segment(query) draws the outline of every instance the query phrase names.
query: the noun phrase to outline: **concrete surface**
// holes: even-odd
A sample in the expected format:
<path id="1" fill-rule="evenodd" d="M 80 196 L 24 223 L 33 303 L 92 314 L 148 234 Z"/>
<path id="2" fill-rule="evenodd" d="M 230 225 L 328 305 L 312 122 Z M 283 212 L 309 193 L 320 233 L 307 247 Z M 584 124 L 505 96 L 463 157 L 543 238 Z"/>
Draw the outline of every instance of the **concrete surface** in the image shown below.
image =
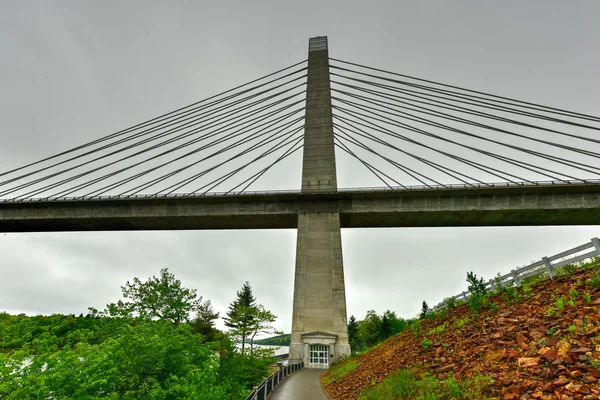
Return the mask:
<path id="1" fill-rule="evenodd" d="M 309 344 L 325 345 L 329 347 L 330 361 L 336 362 L 340 357 L 350 354 L 350 347 L 348 343 L 345 290 L 340 223 L 340 216 L 336 209 L 326 213 L 298 213 L 298 227 L 291 337 L 289 356 L 291 360 L 303 360 L 307 368 L 309 364 Z M 336 169 L 328 54 L 326 38 L 310 38 L 307 77 L 306 108 L 301 193 L 336 192 L 337 188 Z M 314 364 L 310 366 L 326 367 L 326 364 Z M 320 42 L 321 46 L 311 46 L 315 42 Z"/>
<path id="2" fill-rule="evenodd" d="M 328 400 L 322 390 L 319 377 L 323 370 L 315 369 L 303 369 L 288 377 L 279 384 L 269 398 L 269 400 Z"/>
<path id="3" fill-rule="evenodd" d="M 297 229 L 299 214 L 340 213 L 340 228 L 399 227 L 571 225 L 600 225 L 600 184 L 571 184 L 565 185 L 457 189 L 391 190 L 344 192 L 302 193 L 281 193 L 183 198 L 118 199 L 17 202 L 0 202 L 0 232 L 103 231 L 134 230 L 239 229 Z"/>

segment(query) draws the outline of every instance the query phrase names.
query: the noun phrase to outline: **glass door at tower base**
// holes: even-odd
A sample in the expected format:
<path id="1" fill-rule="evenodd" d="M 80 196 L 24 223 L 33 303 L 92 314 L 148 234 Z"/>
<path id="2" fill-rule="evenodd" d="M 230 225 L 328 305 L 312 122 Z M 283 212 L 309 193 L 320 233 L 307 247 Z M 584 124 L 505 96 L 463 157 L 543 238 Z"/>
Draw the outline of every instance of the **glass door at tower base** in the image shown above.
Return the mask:
<path id="1" fill-rule="evenodd" d="M 329 345 L 310 345 L 309 363 L 314 365 L 318 365 L 322 367 L 327 367 L 329 363 Z"/>

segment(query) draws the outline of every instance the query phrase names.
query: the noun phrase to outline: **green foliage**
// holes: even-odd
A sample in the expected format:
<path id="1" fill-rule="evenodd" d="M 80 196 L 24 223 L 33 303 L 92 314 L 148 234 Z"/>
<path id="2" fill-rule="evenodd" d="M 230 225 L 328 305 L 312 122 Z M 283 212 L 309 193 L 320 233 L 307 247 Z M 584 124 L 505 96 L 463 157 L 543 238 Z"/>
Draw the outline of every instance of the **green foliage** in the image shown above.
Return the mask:
<path id="1" fill-rule="evenodd" d="M 578 291 L 576 289 L 572 288 L 568 292 L 570 300 L 576 300 L 579 295 Z"/>
<path id="2" fill-rule="evenodd" d="M 600 269 L 597 269 L 595 274 L 594 275 L 588 282 L 591 286 L 597 289 L 600 289 Z"/>
<path id="3" fill-rule="evenodd" d="M 485 302 L 485 296 L 487 292 L 483 278 L 478 279 L 476 275 L 472 272 L 468 272 L 467 275 L 467 279 L 466 279 L 469 284 L 468 289 L 471 295 L 468 300 L 469 305 L 474 315 L 478 314 L 484 306 Z"/>
<path id="4" fill-rule="evenodd" d="M 470 307 L 473 314 L 475 315 L 479 314 L 479 313 L 483 307 L 484 301 L 484 297 L 479 295 L 471 295 L 468 300 L 469 307 Z"/>
<path id="5" fill-rule="evenodd" d="M 245 282 L 240 291 L 237 291 L 236 298 L 229 306 L 227 317 L 223 318 L 225 326 L 231 329 L 232 334 L 241 345 L 242 355 L 245 351 L 245 345 L 251 334 L 254 324 L 254 320 L 257 308 L 256 299 L 253 295 L 249 282 Z"/>
<path id="6" fill-rule="evenodd" d="M 584 301 L 588 304 L 590 304 L 592 300 L 590 294 L 586 292 L 586 293 L 582 294 L 584 295 L 582 296 Z"/>
<path id="7" fill-rule="evenodd" d="M 349 320 L 347 326 L 348 331 L 349 343 L 351 347 L 351 352 L 356 352 L 359 347 L 359 324 L 355 317 L 352 315 Z"/>
<path id="8" fill-rule="evenodd" d="M 371 388 L 365 389 L 360 395 L 359 400 L 402 399 L 412 399 L 427 400 L 446 399 L 467 400 L 471 399 L 476 400 L 481 400 L 486 399 L 486 392 L 494 381 L 490 377 L 482 376 L 478 376 L 463 382 L 458 382 L 451 376 L 441 381 L 433 375 L 429 374 L 419 374 L 418 372 L 409 370 L 401 370 L 393 375 L 385 379 L 382 383 Z"/>
<path id="9" fill-rule="evenodd" d="M 132 283 L 128 282 L 121 287 L 123 296 L 127 301 L 120 300 L 116 303 L 108 304 L 106 309 L 102 313 L 90 308 L 93 316 L 107 316 L 125 318 L 130 318 L 137 316 L 146 319 L 155 319 L 168 320 L 176 324 L 189 321 L 190 314 L 199 308 L 202 298 L 197 296 L 195 289 L 184 288 L 179 280 L 165 268 L 160 270 L 160 277 L 153 276 L 143 283 L 139 278 L 135 277 Z"/>
<path id="10" fill-rule="evenodd" d="M 358 331 L 363 346 L 367 347 L 371 347 L 380 342 L 381 332 L 381 317 L 373 310 L 369 310 L 366 315 L 364 320 L 360 321 Z"/>
<path id="11" fill-rule="evenodd" d="M 6 377 L 0 383 L 0 398 L 11 399 L 36 398 L 84 399 L 91 398 L 200 399 L 216 399 L 234 398 L 245 393 L 245 388 L 229 378 L 219 377 L 219 365 L 210 348 L 197 339 L 186 325 L 177 326 L 167 321 L 143 321 L 133 325 L 123 325 L 118 333 L 99 344 L 78 343 L 73 349 L 58 350 L 52 347 L 50 337 L 38 338 L 51 345 L 45 347 L 46 351 L 38 352 L 27 366 L 16 368 L 29 354 L 23 350 L 3 359 L 0 365 L 0 375 Z"/>
<path id="12" fill-rule="evenodd" d="M 557 328 L 555 327 L 550 327 L 552 328 L 549 328 L 548 333 L 551 337 L 552 336 L 557 332 Z"/>
<path id="13" fill-rule="evenodd" d="M 565 296 L 561 296 L 560 298 L 556 299 L 555 304 L 555 308 L 560 311 L 564 309 L 565 307 L 566 300 Z"/>
<path id="14" fill-rule="evenodd" d="M 328 384 L 332 383 L 336 381 L 349 373 L 355 369 L 360 365 L 357 360 L 349 360 L 349 361 L 332 366 L 327 374 L 323 377 L 323 383 Z"/>
<path id="15" fill-rule="evenodd" d="M 410 326 L 412 332 L 414 336 L 418 338 L 421 337 L 422 333 L 421 326 L 419 321 L 413 321 Z"/>
<path id="16" fill-rule="evenodd" d="M 421 311 L 419 315 L 419 318 L 422 319 L 426 318 L 431 311 L 431 310 L 426 301 L 423 301 L 422 303 L 422 307 Z"/>
<path id="17" fill-rule="evenodd" d="M 447 326 L 447 322 L 443 324 L 438 326 L 432 329 L 428 332 L 428 335 L 436 335 L 441 333 L 444 332 Z"/>
<path id="18" fill-rule="evenodd" d="M 267 338 L 258 340 L 254 340 L 254 344 L 260 345 L 277 346 L 289 346 L 291 341 L 291 334 L 282 334 L 271 337 Z M 349 336 L 350 334 L 350 324 L 348 324 Z"/>
<path id="19" fill-rule="evenodd" d="M 194 319 L 190 323 L 193 332 L 202 335 L 205 339 L 206 342 L 211 342 L 220 340 L 223 336 L 221 332 L 215 328 L 215 322 L 219 317 L 219 312 L 215 312 L 209 299 L 207 300 L 199 306 Z"/>
<path id="20" fill-rule="evenodd" d="M 572 324 L 567 328 L 570 333 L 575 333 L 577 329 L 577 326 L 573 324 Z"/>
<path id="21" fill-rule="evenodd" d="M 464 318 L 455 322 L 455 327 L 458 329 L 460 329 L 470 321 L 469 318 Z"/>
<path id="22" fill-rule="evenodd" d="M 520 302 L 522 299 L 519 292 L 518 288 L 514 287 L 507 287 L 502 294 L 502 297 L 509 305 Z"/>
<path id="23" fill-rule="evenodd" d="M 527 298 L 531 297 L 531 296 L 533 292 L 532 285 L 533 287 L 534 283 L 524 283 L 522 286 L 523 295 Z"/>
<path id="24" fill-rule="evenodd" d="M 424 347 L 427 351 L 433 344 L 434 343 L 426 339 L 423 339 L 421 343 L 423 347 Z"/>
<path id="25" fill-rule="evenodd" d="M 482 297 L 486 295 L 487 291 L 484 280 L 483 278 L 478 279 L 476 275 L 472 272 L 468 272 L 466 281 L 469 283 L 468 290 L 472 295 L 477 295 Z"/>
<path id="26" fill-rule="evenodd" d="M 568 264 L 566 265 L 555 269 L 555 274 L 558 276 L 567 276 L 571 275 L 577 270 L 578 266 L 574 264 Z"/>
<path id="27" fill-rule="evenodd" d="M 444 300 L 444 302 L 447 309 L 450 310 L 456 307 L 457 303 L 457 301 L 455 297 L 450 297 Z"/>
<path id="28" fill-rule="evenodd" d="M 208 301 L 201 303 L 193 290 L 182 288 L 178 280 L 166 270 L 161 270 L 161 277 L 142 282 L 136 278 L 124 288 L 124 295 L 133 302 L 109 305 L 104 313 L 93 309 L 87 316 L 59 315 L 28 317 L 24 315 L 14 316 L 0 312 L 0 342 L 4 351 L 0 353 L 0 399 L 9 400 L 57 398 L 66 400 L 106 398 L 111 399 L 243 399 L 252 387 L 260 383 L 268 373 L 268 365 L 274 362 L 270 350 L 258 350 L 249 356 L 238 352 L 233 343 L 213 326 L 218 315 Z M 258 306 L 259 316 L 254 321 L 252 333 L 264 328 L 258 323 L 275 317 Z M 196 313 L 195 319 L 189 322 L 188 315 L 192 304 Z M 215 342 L 207 344 L 208 330 Z"/>

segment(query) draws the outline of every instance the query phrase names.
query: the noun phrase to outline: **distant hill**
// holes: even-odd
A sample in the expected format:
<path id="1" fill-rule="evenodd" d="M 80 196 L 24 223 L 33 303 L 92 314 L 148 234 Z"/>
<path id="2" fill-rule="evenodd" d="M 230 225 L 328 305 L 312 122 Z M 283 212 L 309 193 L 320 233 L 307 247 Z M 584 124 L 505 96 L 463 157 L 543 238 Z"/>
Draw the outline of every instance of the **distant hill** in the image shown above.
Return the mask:
<path id="1" fill-rule="evenodd" d="M 291 334 L 281 334 L 283 335 L 279 335 L 264 339 L 254 341 L 255 344 L 263 345 L 280 346 L 289 346 L 290 344 L 291 338 Z"/>

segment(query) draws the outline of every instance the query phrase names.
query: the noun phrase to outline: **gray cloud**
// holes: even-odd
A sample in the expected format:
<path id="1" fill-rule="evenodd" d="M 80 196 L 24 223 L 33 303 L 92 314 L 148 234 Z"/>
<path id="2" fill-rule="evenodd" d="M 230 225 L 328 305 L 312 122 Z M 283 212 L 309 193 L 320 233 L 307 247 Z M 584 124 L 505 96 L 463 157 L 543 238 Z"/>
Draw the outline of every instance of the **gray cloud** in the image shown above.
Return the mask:
<path id="1" fill-rule="evenodd" d="M 65 1 L 57 3 L 6 3 L 0 16 L 0 170 L 7 170 L 75 146 L 235 86 L 306 58 L 308 37 L 329 35 L 331 56 L 430 79 L 593 114 L 600 110 L 600 82 L 597 78 L 600 3 L 540 1 L 489 2 L 471 1 L 418 2 L 287 2 L 275 1 L 171 2 Z M 88 306 L 100 307 L 120 297 L 120 286 L 135 276 L 143 278 L 156 274 L 161 267 L 168 267 L 187 285 L 195 288 L 222 313 L 244 281 L 250 281 L 259 300 L 279 316 L 277 329 L 290 330 L 295 242 L 295 231 L 162 232 L 30 234 L 0 236 L 0 309 L 26 313 L 84 312 Z M 539 227 L 535 228 L 501 228 L 345 230 L 343 236 L 348 312 L 362 317 L 368 309 L 391 309 L 408 318 L 416 314 L 423 299 L 432 304 L 465 288 L 465 273 L 471 270 L 486 278 L 579 244 L 599 235 L 599 227 Z M 300 187 L 299 155 L 264 177 L 255 189 L 291 189 Z M 380 186 L 377 181 L 341 155 L 338 166 L 340 186 Z"/>

